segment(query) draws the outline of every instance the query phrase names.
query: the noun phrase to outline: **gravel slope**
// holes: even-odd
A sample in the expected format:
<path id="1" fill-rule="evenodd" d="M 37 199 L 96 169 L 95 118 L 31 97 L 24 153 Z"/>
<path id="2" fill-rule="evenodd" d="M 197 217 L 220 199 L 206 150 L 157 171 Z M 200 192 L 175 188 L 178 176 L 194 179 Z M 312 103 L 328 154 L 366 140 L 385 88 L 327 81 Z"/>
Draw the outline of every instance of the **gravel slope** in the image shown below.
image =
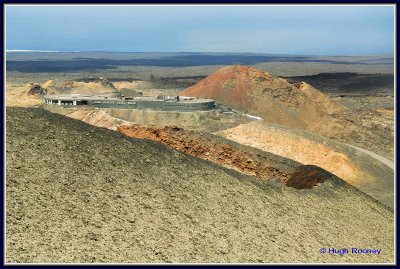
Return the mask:
<path id="1" fill-rule="evenodd" d="M 281 262 L 393 262 L 393 211 L 335 177 L 331 177 L 320 186 L 310 190 L 299 190 L 285 186 L 275 181 L 261 182 L 256 178 L 243 175 L 182 153 L 153 142 L 128 138 L 113 131 L 94 127 L 87 124 L 39 109 L 7 108 L 6 121 L 6 262 Z M 354 247 L 383 249 L 381 255 L 359 255 L 353 254 L 337 255 L 320 253 L 320 247 L 350 248 Z"/>
<path id="2" fill-rule="evenodd" d="M 219 132 L 218 134 L 239 143 L 294 160 L 303 164 L 312 164 L 320 167 L 334 174 L 364 192 L 394 209 L 394 196 L 395 192 L 394 181 L 394 171 L 380 160 L 378 155 L 372 155 L 367 152 L 360 151 L 360 148 L 353 146 L 312 133 L 280 125 L 275 125 L 262 122 L 253 122 L 255 123 L 243 124 L 236 127 Z"/>

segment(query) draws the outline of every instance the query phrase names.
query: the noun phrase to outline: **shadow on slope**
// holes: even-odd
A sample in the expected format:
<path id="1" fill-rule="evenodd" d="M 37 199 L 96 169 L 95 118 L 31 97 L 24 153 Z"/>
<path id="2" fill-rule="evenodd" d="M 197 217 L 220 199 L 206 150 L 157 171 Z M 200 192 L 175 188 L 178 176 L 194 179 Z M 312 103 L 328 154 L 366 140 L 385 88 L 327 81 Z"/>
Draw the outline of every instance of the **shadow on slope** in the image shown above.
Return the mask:
<path id="1" fill-rule="evenodd" d="M 311 190 L 297 190 L 273 181 L 263 183 L 256 179 L 187 155 L 153 142 L 129 138 L 110 130 L 93 127 L 82 122 L 37 109 L 7 108 L 6 121 L 7 127 L 6 142 L 6 183 L 7 223 L 6 238 L 7 262 L 341 262 L 393 262 L 393 213 L 370 197 L 336 178 L 331 177 L 319 186 Z M 349 246 L 382 248 L 382 255 L 320 255 L 320 247 L 345 247 Z"/>

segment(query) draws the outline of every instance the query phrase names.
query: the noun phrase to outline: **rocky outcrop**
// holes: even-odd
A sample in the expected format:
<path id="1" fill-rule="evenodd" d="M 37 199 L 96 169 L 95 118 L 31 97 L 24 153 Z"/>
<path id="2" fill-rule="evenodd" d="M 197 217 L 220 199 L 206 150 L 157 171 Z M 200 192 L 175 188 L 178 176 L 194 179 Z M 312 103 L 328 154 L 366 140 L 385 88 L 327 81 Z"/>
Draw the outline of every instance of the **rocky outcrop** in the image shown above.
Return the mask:
<path id="1" fill-rule="evenodd" d="M 115 87 L 107 78 L 103 77 L 99 77 L 97 81 L 95 82 L 97 82 L 104 86 L 105 87 L 109 87 L 115 89 Z"/>
<path id="2" fill-rule="evenodd" d="M 29 95 L 43 95 L 47 94 L 47 89 L 43 88 L 41 85 L 37 84 L 29 83 L 29 89 L 27 93 Z"/>
<path id="3" fill-rule="evenodd" d="M 291 174 L 300 163 L 283 158 L 279 156 L 254 149 L 229 141 L 213 135 L 193 131 L 189 131 L 176 127 L 155 127 L 147 126 L 147 127 L 136 125 L 132 126 L 126 125 L 121 125 L 116 129 L 121 133 L 130 137 L 152 140 L 169 146 L 175 149 L 228 168 L 233 169 L 245 174 L 259 177 L 260 179 L 267 180 L 274 178 L 284 182 L 289 179 Z"/>
<path id="4" fill-rule="evenodd" d="M 317 166 L 311 165 L 302 165 L 304 166 L 299 166 L 285 183 L 287 186 L 292 187 L 298 189 L 311 189 L 316 186 L 322 183 L 328 178 L 332 177 L 333 175 Z"/>

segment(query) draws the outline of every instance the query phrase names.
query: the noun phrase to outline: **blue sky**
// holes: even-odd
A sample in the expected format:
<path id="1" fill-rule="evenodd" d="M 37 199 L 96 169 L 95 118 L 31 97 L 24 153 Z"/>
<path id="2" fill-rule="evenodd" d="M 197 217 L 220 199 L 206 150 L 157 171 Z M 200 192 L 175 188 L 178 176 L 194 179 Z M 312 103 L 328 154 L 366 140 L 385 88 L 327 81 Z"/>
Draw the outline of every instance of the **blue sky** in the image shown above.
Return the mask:
<path id="1" fill-rule="evenodd" d="M 237 6 L 131 6 L 6 6 L 6 49 L 12 50 L 111 51 L 156 52 L 244 52 L 319 55 L 349 55 L 394 54 L 394 6 Z"/>

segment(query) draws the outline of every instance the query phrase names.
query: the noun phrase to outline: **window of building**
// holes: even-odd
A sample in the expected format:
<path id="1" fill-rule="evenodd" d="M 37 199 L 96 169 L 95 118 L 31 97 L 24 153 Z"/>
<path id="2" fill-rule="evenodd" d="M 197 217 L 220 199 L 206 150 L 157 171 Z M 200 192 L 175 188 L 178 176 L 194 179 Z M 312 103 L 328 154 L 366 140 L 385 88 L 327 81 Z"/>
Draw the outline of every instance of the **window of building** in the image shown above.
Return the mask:
<path id="1" fill-rule="evenodd" d="M 88 101 L 86 100 L 79 100 L 79 102 L 78 100 L 76 104 L 79 105 L 88 105 Z"/>

